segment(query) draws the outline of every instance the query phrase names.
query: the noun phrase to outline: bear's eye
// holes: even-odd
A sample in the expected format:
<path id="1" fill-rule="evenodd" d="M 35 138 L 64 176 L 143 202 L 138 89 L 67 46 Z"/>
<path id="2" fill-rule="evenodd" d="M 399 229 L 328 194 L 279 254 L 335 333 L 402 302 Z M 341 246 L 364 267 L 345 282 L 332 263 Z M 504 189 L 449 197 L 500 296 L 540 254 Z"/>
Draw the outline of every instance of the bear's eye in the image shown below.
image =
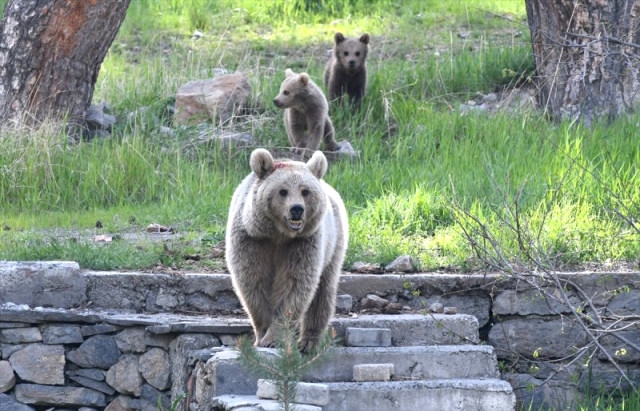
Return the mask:
<path id="1" fill-rule="evenodd" d="M 307 197 L 310 193 L 311 192 L 307 189 L 303 189 L 301 193 L 303 197 Z"/>
<path id="2" fill-rule="evenodd" d="M 348 56 L 349 54 L 348 50 L 347 52 L 346 50 L 344 53 L 344 56 Z"/>
<path id="3" fill-rule="evenodd" d="M 355 54 L 358 58 L 360 56 L 360 52 L 356 52 Z"/>
<path id="4" fill-rule="evenodd" d="M 279 195 L 283 197 L 286 197 L 288 195 L 288 191 L 286 189 L 282 189 L 279 191 Z"/>
<path id="5" fill-rule="evenodd" d="M 286 90 L 282 92 L 284 93 L 283 94 L 286 96 L 287 96 L 291 93 L 287 90 Z"/>

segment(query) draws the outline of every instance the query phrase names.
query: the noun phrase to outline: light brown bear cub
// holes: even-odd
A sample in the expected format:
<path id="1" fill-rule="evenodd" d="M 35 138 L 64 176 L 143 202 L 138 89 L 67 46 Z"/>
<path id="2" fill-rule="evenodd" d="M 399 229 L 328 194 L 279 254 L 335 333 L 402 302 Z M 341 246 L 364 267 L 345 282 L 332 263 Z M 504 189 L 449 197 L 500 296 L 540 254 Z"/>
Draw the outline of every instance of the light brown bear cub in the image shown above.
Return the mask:
<path id="1" fill-rule="evenodd" d="M 329 165 L 323 153 L 317 150 L 306 163 L 289 160 L 276 161 L 266 149 L 256 149 L 250 156 L 251 173 L 238 185 L 231 202 L 226 233 L 226 259 L 235 291 L 249 316 L 255 333 L 255 346 L 274 346 L 275 332 L 274 325 L 282 322 L 286 314 L 300 331 L 299 348 L 304 353 L 314 348 L 325 331 L 334 312 L 338 281 L 348 242 L 348 223 L 346 210 L 339 194 L 322 179 Z"/>
<path id="2" fill-rule="evenodd" d="M 312 81 L 307 73 L 298 74 L 289 69 L 285 69 L 285 79 L 281 85 L 279 93 L 272 102 L 278 107 L 284 109 L 284 121 L 291 146 L 298 149 L 307 149 L 314 151 L 318 149 L 322 140 L 324 140 L 327 151 L 337 151 L 339 146 L 334 137 L 334 127 L 329 117 L 327 100 L 321 89 Z"/>
<path id="3" fill-rule="evenodd" d="M 358 108 L 365 94 L 367 81 L 366 59 L 368 54 L 368 46 L 370 39 L 369 35 L 365 33 L 358 38 L 345 38 L 343 34 L 339 32 L 334 35 L 335 42 L 332 56 L 325 67 L 324 76 L 324 82 L 328 92 L 329 101 L 332 102 L 337 99 L 341 99 L 345 93 L 348 94 L 350 102 L 354 108 Z"/>

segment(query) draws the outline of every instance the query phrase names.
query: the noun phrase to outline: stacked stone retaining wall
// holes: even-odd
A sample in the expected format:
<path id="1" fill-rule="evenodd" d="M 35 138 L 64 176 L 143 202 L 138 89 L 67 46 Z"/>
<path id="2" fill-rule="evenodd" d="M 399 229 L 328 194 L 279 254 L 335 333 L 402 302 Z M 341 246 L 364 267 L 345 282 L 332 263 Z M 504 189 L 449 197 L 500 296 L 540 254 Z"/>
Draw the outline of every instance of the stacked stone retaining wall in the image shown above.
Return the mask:
<path id="1" fill-rule="evenodd" d="M 167 410 L 173 400 L 182 399 L 183 405 L 193 402 L 194 374 L 220 345 L 233 345 L 236 333 L 250 331 L 226 274 L 151 274 L 82 271 L 75 263 L 61 262 L 19 263 L 5 262 L 0 265 L 0 409 L 31 410 L 94 409 L 121 410 L 130 409 L 157 410 L 158 399 Z M 428 313 L 429 305 L 438 303 L 478 317 L 482 342 L 495 347 L 505 378 L 513 385 L 521 404 L 533 403 L 532 409 L 568 407 L 586 387 L 611 390 L 640 384 L 640 273 L 586 273 L 561 273 L 550 277 L 541 275 L 468 274 L 342 275 L 339 294 L 351 297 L 353 311 L 363 311 L 362 303 L 368 296 L 375 295 L 408 311 Z M 602 326 L 623 330 L 599 339 L 602 350 L 572 362 L 576 355 L 593 345 L 588 328 L 576 321 L 577 316 L 600 321 Z M 624 371 L 629 380 L 621 379 L 620 370 Z M 364 311 L 374 312 L 384 309 L 372 308 Z"/>

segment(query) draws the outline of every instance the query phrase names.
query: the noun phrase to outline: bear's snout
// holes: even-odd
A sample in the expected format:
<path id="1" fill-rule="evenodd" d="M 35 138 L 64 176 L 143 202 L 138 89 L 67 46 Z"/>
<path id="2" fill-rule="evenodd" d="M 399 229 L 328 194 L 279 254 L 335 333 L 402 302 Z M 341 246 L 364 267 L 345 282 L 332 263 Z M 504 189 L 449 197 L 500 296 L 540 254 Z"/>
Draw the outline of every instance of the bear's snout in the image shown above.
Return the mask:
<path id="1" fill-rule="evenodd" d="M 304 208 L 301 204 L 297 204 L 290 207 L 290 211 L 291 217 L 294 220 L 299 220 L 301 219 L 304 212 Z"/>
<path id="2" fill-rule="evenodd" d="M 274 105 L 276 105 L 278 107 L 282 107 L 282 103 L 276 98 L 274 98 L 273 101 Z"/>

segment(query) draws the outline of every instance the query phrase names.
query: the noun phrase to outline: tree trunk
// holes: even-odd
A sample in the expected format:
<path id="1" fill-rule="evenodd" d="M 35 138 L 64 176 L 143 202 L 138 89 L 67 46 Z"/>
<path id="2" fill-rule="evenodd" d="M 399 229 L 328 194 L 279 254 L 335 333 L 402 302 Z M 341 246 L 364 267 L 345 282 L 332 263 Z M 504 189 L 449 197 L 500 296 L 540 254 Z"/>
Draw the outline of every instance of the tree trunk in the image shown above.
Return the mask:
<path id="1" fill-rule="evenodd" d="M 525 0 L 533 47 L 536 70 L 535 82 L 539 91 L 539 104 L 555 119 L 582 120 L 586 125 L 599 118 L 612 119 L 635 108 L 640 98 L 640 60 L 640 0 Z"/>
<path id="2" fill-rule="evenodd" d="M 125 16 L 130 0 L 9 0 L 4 10 L 4 15 L 0 25 L 0 124 L 13 120 L 37 123 L 49 118 L 59 119 L 65 117 L 72 123 L 83 124 L 85 110 L 90 105 L 100 66 Z"/>

